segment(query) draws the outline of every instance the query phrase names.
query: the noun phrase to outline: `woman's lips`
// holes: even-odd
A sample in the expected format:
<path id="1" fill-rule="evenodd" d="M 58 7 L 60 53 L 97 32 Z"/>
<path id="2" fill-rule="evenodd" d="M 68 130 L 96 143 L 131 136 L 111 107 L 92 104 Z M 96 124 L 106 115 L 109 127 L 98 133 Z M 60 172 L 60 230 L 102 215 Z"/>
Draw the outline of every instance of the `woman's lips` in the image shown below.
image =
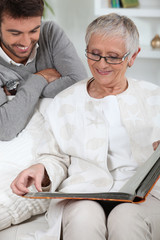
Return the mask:
<path id="1" fill-rule="evenodd" d="M 107 75 L 111 73 L 111 71 L 107 70 L 103 70 L 97 69 L 97 72 L 101 75 Z"/>

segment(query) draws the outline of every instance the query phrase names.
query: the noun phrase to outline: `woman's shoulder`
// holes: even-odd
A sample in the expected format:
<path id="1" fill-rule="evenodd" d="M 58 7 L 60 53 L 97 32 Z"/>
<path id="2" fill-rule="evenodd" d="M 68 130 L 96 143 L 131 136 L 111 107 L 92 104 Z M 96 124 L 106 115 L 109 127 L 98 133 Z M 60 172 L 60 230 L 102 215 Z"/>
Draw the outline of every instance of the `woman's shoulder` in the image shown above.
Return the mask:
<path id="1" fill-rule="evenodd" d="M 80 97 L 80 96 L 82 97 L 85 92 L 86 86 L 87 83 L 89 79 L 88 78 L 83 80 L 82 80 L 76 83 L 62 91 L 55 97 L 56 100 L 65 99 L 76 99 Z"/>
<path id="2" fill-rule="evenodd" d="M 56 96 L 50 103 L 49 101 L 49 105 L 47 108 L 46 112 L 46 116 L 52 115 L 52 117 L 58 116 L 57 117 L 61 116 L 62 112 L 72 113 L 73 111 L 73 109 L 77 109 L 77 105 L 81 105 L 85 100 L 85 90 L 88 79 L 86 79 L 78 82 L 67 88 L 58 94 Z"/>
<path id="3" fill-rule="evenodd" d="M 147 91 L 148 92 L 160 91 L 160 86 L 157 85 L 157 84 L 147 81 L 134 79 L 132 78 L 128 78 L 128 82 L 129 88 L 130 89 L 132 90 L 136 88 L 143 92 Z"/>

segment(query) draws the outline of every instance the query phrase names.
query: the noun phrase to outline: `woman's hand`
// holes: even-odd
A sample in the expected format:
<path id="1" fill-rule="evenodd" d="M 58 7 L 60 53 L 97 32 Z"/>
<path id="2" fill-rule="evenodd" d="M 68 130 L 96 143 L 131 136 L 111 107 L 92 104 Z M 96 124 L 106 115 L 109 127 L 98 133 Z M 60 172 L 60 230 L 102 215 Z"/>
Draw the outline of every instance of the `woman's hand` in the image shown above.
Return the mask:
<path id="1" fill-rule="evenodd" d="M 153 148 L 155 151 L 160 143 L 160 140 L 157 141 L 152 144 L 153 146 Z"/>
<path id="2" fill-rule="evenodd" d="M 28 186 L 29 188 L 33 183 L 38 191 L 42 191 L 42 190 L 41 186 L 43 181 L 45 177 L 45 168 L 43 164 L 35 164 L 37 165 L 32 165 L 32 166 L 22 171 L 15 179 L 11 184 L 11 188 L 13 192 L 14 193 L 21 196 L 29 192 Z"/>

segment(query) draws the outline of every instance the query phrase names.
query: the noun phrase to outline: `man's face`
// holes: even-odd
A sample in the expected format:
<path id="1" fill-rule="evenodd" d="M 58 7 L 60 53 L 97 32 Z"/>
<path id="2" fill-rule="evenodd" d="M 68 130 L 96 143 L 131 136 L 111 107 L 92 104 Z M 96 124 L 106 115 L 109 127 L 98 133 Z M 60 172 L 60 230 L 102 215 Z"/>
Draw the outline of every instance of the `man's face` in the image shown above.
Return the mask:
<path id="1" fill-rule="evenodd" d="M 10 16 L 6 15 L 5 17 L 4 15 L 1 24 L 1 33 L 0 31 L 1 37 L 1 46 L 5 53 L 14 61 L 18 63 L 26 63 L 26 62 L 32 51 L 37 42 L 38 42 L 40 33 L 41 18 L 40 16 L 36 17 L 20 18 L 15 19 Z"/>

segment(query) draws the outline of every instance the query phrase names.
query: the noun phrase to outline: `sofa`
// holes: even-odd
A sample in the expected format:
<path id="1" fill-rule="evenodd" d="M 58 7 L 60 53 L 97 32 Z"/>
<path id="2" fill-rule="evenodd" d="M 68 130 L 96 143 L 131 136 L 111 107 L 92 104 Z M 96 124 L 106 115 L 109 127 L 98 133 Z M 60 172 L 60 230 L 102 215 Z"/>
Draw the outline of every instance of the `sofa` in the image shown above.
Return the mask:
<path id="1" fill-rule="evenodd" d="M 34 216 L 32 217 L 28 220 L 24 222 L 17 225 L 11 226 L 5 229 L 0 231 L 0 240 L 20 240 L 25 235 L 29 233 L 34 232 L 37 230 L 42 230 L 42 231 L 47 229 L 47 222 L 45 218 L 45 214 L 39 214 L 41 215 Z"/>
<path id="2" fill-rule="evenodd" d="M 52 100 L 45 98 L 40 100 L 34 113 L 32 117 L 23 131 L 19 133 L 17 137 L 10 141 L 0 141 L 0 154 L 1 152 L 0 163 L 1 166 L 0 171 L 0 188 L 1 192 L 0 203 L 0 240 L 10 240 L 21 239 L 20 236 L 27 233 L 32 232 L 36 230 L 41 230 L 46 229 L 47 223 L 45 219 L 45 213 L 48 208 L 50 200 L 46 199 L 29 199 L 18 196 L 11 191 L 10 185 L 13 180 L 22 170 L 26 168 L 35 163 L 40 150 L 45 149 L 50 149 L 53 147 L 50 135 L 51 134 L 47 128 L 44 117 L 46 109 Z M 30 186 L 30 191 L 35 191 L 34 186 Z"/>

